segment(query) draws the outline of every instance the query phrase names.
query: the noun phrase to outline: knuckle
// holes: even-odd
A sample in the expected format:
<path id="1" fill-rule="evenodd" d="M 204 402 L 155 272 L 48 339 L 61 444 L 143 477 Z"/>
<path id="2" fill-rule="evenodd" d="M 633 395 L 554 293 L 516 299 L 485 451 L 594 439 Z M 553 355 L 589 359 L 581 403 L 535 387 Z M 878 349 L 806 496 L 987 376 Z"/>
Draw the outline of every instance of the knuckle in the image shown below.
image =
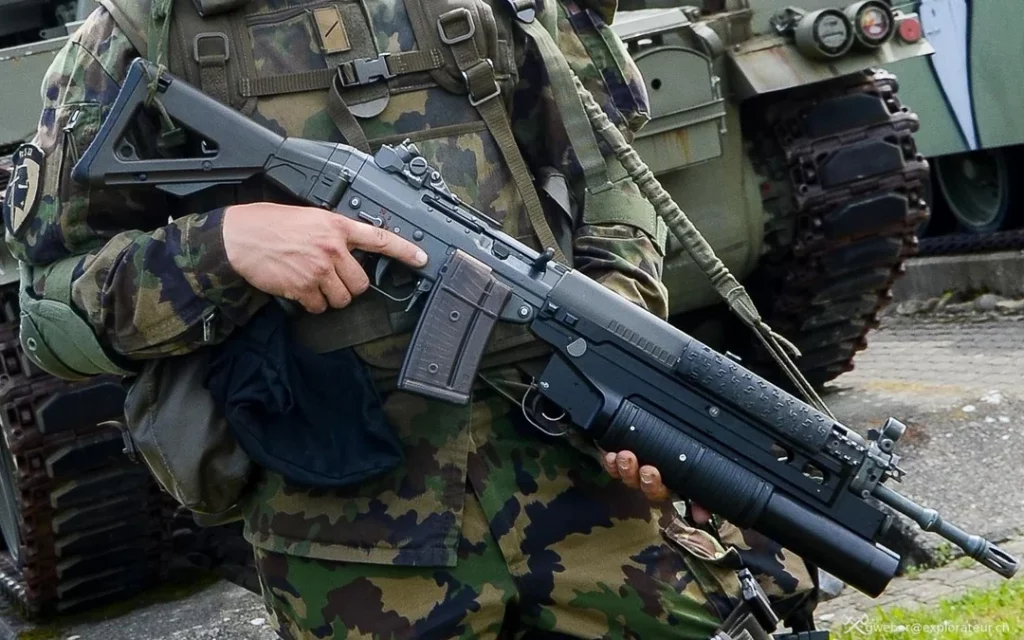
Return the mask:
<path id="1" fill-rule="evenodd" d="M 328 236 L 320 238 L 316 241 L 318 249 L 325 255 L 330 258 L 337 258 L 340 254 L 340 246 L 345 243 L 340 243 Z"/>
<path id="2" fill-rule="evenodd" d="M 389 232 L 382 228 L 376 228 L 373 233 L 372 240 L 373 247 L 379 251 L 385 249 L 389 244 L 390 239 Z"/>
<path id="3" fill-rule="evenodd" d="M 330 274 L 333 269 L 331 263 L 327 260 L 318 260 L 312 264 L 312 274 L 315 280 L 320 280 Z"/>

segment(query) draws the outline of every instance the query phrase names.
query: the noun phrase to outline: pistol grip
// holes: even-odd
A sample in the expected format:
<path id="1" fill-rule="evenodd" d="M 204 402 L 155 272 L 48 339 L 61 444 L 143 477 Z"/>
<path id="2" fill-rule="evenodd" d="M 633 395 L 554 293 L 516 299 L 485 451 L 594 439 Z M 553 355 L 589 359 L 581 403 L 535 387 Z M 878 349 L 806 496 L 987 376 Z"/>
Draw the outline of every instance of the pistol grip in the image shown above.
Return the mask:
<path id="1" fill-rule="evenodd" d="M 399 389 L 458 404 L 466 404 L 485 348 L 500 313 L 511 293 L 510 288 L 493 278 L 489 267 L 461 251 L 456 251 L 441 271 L 441 275 L 430 294 L 421 318 L 414 332 L 398 381 Z"/>

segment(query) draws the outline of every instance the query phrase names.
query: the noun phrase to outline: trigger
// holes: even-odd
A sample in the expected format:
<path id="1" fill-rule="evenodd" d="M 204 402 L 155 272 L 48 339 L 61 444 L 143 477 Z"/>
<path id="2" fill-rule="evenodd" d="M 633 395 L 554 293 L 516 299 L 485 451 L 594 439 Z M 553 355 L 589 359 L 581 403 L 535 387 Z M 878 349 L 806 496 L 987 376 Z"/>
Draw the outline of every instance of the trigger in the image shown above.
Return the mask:
<path id="1" fill-rule="evenodd" d="M 387 272 L 392 263 L 392 258 L 382 256 L 378 259 L 375 267 L 374 282 L 376 286 L 380 287 Z"/>

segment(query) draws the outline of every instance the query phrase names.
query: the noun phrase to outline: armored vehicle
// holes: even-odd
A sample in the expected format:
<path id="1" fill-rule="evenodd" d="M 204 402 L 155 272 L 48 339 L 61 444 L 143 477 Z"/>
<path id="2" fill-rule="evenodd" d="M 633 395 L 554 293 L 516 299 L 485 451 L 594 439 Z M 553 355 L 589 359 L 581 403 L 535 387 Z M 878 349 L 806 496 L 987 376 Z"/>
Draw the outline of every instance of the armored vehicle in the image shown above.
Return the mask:
<path id="1" fill-rule="evenodd" d="M 768 322 L 803 348 L 802 368 L 819 385 L 848 368 L 905 257 L 914 251 L 914 228 L 928 214 L 923 195 L 929 169 L 915 149 L 916 116 L 898 100 L 895 77 L 866 69 L 930 53 L 913 14 L 902 14 L 877 1 L 846 3 L 805 0 L 803 9 L 765 0 L 709 0 L 695 7 L 629 5 L 624 1 L 613 28 L 643 71 L 654 117 L 635 141 L 643 156 L 733 271 L 744 277 Z M 158 577 L 169 552 L 172 512 L 143 467 L 125 457 L 119 426 L 124 390 L 112 379 L 69 385 L 40 373 L 21 354 L 18 338 L 18 266 L 1 247 L 0 297 L 2 301 L 0 399 L 4 438 L 0 452 L 0 586 L 30 613 L 73 608 L 131 592 Z M 38 86 L 48 65 L 88 7 L 46 0 L 0 0 L 0 153 L 4 160 L 34 131 L 39 114 Z M 731 322 L 702 275 L 673 241 L 665 275 L 673 299 L 672 316 L 686 330 L 725 335 Z M 757 363 L 760 356 L 754 349 L 721 338 L 715 343 Z M 0 181 L 19 180 L 0 167 Z"/>
<path id="2" fill-rule="evenodd" d="M 797 363 L 816 387 L 852 368 L 855 353 L 866 346 L 866 335 L 877 323 L 877 314 L 891 297 L 890 288 L 917 245 L 915 228 L 928 218 L 929 165 L 916 148 L 917 115 L 900 101 L 897 78 L 880 67 L 933 53 L 912 7 L 873 0 L 805 0 L 800 7 L 776 0 L 704 0 L 685 7 L 675 0 L 623 0 L 613 26 L 642 72 L 651 103 L 652 119 L 634 141 L 638 151 L 725 263 L 746 285 L 766 322 L 803 352 Z M 778 374 L 750 338 L 731 321 L 713 289 L 679 245 L 670 242 L 664 278 L 670 292 L 672 321 L 722 350 L 728 349 L 771 378 Z"/>
<path id="3" fill-rule="evenodd" d="M 124 391 L 119 381 L 106 379 L 69 385 L 37 369 L 22 354 L 18 336 L 18 265 L 4 248 L 0 248 L 0 419 L 4 435 L 0 449 L 0 589 L 28 615 L 68 610 L 133 592 L 156 579 L 167 564 L 170 528 L 165 500 L 143 466 L 125 457 L 122 435 L 116 424 L 123 412 Z M 40 0 L 0 0 L 0 195 L 11 181 L 16 189 L 19 177 L 10 175 L 10 155 L 19 144 L 33 136 L 41 109 L 40 87 L 45 71 L 79 19 L 90 9 L 86 4 Z"/>
<path id="4" fill-rule="evenodd" d="M 917 137 L 919 149 L 932 166 L 934 215 L 923 237 L 921 253 L 955 252 L 1024 247 L 1024 183 L 1019 163 L 1024 155 L 1024 87 L 1019 80 L 1019 61 L 1024 59 L 1024 39 L 1020 35 L 1020 3 L 1016 0 L 919 0 L 914 8 L 920 16 L 923 31 L 937 51 L 929 58 L 907 59 L 886 67 L 900 78 L 903 99 L 914 106 L 923 124 Z"/>

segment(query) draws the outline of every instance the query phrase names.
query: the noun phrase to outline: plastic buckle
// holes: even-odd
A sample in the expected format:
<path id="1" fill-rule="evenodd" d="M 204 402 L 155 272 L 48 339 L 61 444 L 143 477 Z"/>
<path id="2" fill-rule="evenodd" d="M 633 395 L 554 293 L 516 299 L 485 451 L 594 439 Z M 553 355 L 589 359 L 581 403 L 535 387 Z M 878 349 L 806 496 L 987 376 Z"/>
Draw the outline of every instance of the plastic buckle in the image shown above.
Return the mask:
<path id="1" fill-rule="evenodd" d="M 203 32 L 195 35 L 193 43 L 193 50 L 194 60 L 203 67 L 207 63 L 224 63 L 230 58 L 229 43 L 227 35 L 221 32 Z M 219 39 L 222 43 L 222 53 L 212 53 L 200 54 L 200 42 L 207 39 Z"/>
<path id="2" fill-rule="evenodd" d="M 535 0 L 506 0 L 506 4 L 508 5 L 512 12 L 518 20 L 524 23 L 531 23 L 535 20 L 536 11 Z"/>
<path id="3" fill-rule="evenodd" d="M 350 67 L 355 78 L 353 81 L 347 81 L 340 64 L 338 70 L 339 83 L 344 87 L 359 86 L 372 83 L 378 80 L 395 78 L 396 74 L 390 71 L 387 63 L 390 53 L 383 53 L 374 58 L 357 59 L 344 64 Z"/>
<path id="4" fill-rule="evenodd" d="M 469 94 L 469 101 L 471 105 L 475 107 L 499 96 L 501 92 L 500 88 L 495 81 L 493 92 L 481 98 L 477 99 L 473 97 L 472 93 Z M 468 75 L 468 71 L 463 71 L 462 75 L 468 89 L 470 87 L 470 83 Z M 489 58 L 487 58 L 482 61 L 485 62 L 490 66 L 492 78 L 494 68 L 493 61 Z"/>
<path id="5" fill-rule="evenodd" d="M 750 607 L 755 617 L 762 626 L 770 633 L 778 627 L 779 619 L 773 610 L 767 596 L 749 570 L 745 568 L 737 572 L 742 589 L 742 596 L 744 600 Z"/>
<path id="6" fill-rule="evenodd" d="M 472 15 L 468 9 L 463 7 L 451 11 L 439 17 L 437 23 L 439 35 L 441 39 L 445 44 L 452 45 L 469 40 L 475 35 L 475 24 Z M 461 16 L 463 16 L 462 22 L 469 25 L 466 33 L 450 37 L 446 33 L 445 23 L 456 21 Z"/>

